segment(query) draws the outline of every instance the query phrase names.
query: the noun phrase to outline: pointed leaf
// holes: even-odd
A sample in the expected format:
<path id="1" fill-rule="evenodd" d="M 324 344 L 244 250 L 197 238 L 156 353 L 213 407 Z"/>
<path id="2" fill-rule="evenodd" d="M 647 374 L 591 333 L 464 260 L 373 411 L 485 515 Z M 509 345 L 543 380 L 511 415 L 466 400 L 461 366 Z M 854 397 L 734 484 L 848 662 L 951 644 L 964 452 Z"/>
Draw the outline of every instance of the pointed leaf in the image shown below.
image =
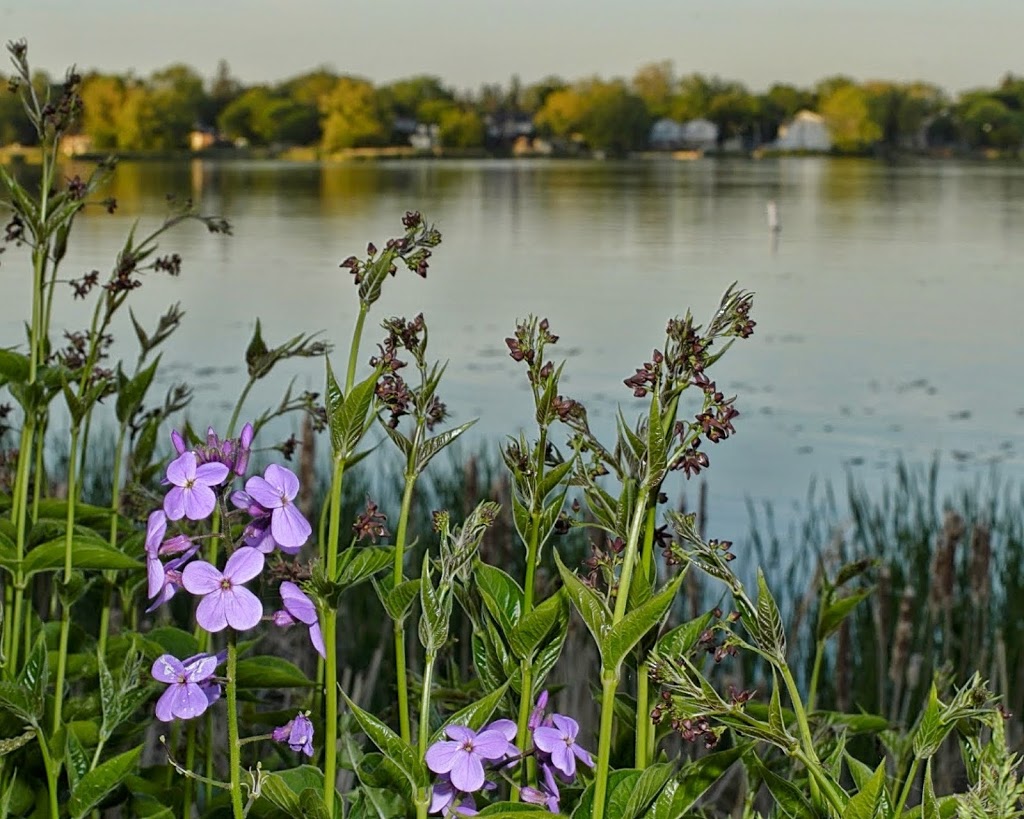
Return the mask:
<path id="1" fill-rule="evenodd" d="M 339 407 L 329 417 L 330 432 L 335 455 L 347 459 L 354 451 L 367 429 L 378 377 L 376 370 L 364 380 L 354 385 Z"/>
<path id="2" fill-rule="evenodd" d="M 160 356 L 157 356 L 154 361 L 118 390 L 115 408 L 115 413 L 118 421 L 123 424 L 128 422 L 143 400 L 153 380 L 160 362 Z"/>
<path id="3" fill-rule="evenodd" d="M 760 647 L 772 653 L 779 661 L 784 661 L 786 652 L 786 638 L 781 616 L 777 605 L 767 585 L 763 570 L 759 568 L 757 581 L 758 585 L 757 616 L 756 625 Z"/>
<path id="4" fill-rule="evenodd" d="M 882 803 L 885 797 L 884 789 L 885 781 L 885 763 L 883 760 L 869 781 L 854 795 L 850 799 L 842 813 L 842 819 L 875 819 L 879 814 Z"/>
<path id="5" fill-rule="evenodd" d="M 118 570 L 140 569 L 144 568 L 139 562 L 110 546 L 104 541 L 74 535 L 72 543 L 72 568 L 80 570 L 96 570 L 105 569 Z M 23 572 L 27 575 L 42 572 L 63 569 L 65 544 L 63 536 L 33 548 L 26 555 L 22 565 Z"/>
<path id="6" fill-rule="evenodd" d="M 679 785 L 669 806 L 660 805 L 660 798 L 654 806 L 652 819 L 674 819 L 687 815 L 700 798 L 717 782 L 725 775 L 729 768 L 752 747 L 752 743 L 743 743 L 726 750 L 712 753 L 685 765 L 677 778 Z"/>
<path id="7" fill-rule="evenodd" d="M 292 663 L 282 658 L 274 656 L 248 657 L 239 661 L 236 666 L 237 684 L 240 689 L 266 689 L 308 687 L 315 685 L 299 668 Z M 312 645 L 308 648 L 312 652 Z"/>
<path id="8" fill-rule="evenodd" d="M 396 622 L 401 622 L 406 618 L 413 603 L 419 596 L 419 579 L 404 581 L 396 587 L 392 586 L 392 576 L 385 576 L 381 578 L 372 578 L 375 589 L 381 602 L 391 619 Z"/>
<path id="9" fill-rule="evenodd" d="M 820 616 L 817 629 L 817 640 L 824 640 L 831 636 L 838 629 L 845 618 L 850 615 L 856 606 L 871 594 L 871 589 L 861 589 L 845 597 L 839 599 L 824 607 Z"/>
<path id="10" fill-rule="evenodd" d="M 630 612 L 617 624 L 613 625 L 599 645 L 604 667 L 610 669 L 618 668 L 625 657 L 641 639 L 646 634 L 658 625 L 668 613 L 676 597 L 683 577 L 681 573 L 666 585 L 664 589 L 638 608 Z"/>
<path id="11" fill-rule="evenodd" d="M 500 569 L 477 560 L 475 564 L 474 578 L 482 599 L 489 612 L 501 628 L 503 634 L 507 636 L 511 633 L 521 616 L 523 604 L 523 591 L 512 577 Z"/>
<path id="12" fill-rule="evenodd" d="M 268 353 L 268 349 L 262 337 L 260 320 L 257 317 L 254 333 L 246 350 L 245 355 L 245 359 L 247 366 L 248 375 L 252 378 L 258 378 L 265 374 L 265 359 Z"/>
<path id="13" fill-rule="evenodd" d="M 650 766 L 642 772 L 629 796 L 621 815 L 621 819 L 635 819 L 641 815 L 662 791 L 672 777 L 676 767 L 669 763 L 659 763 Z"/>
<path id="14" fill-rule="evenodd" d="M 142 745 L 134 749 L 114 757 L 83 776 L 71 796 L 68 806 L 69 814 L 76 819 L 85 815 L 109 793 L 119 785 L 127 775 L 136 769 L 142 750 Z"/>
<path id="15" fill-rule="evenodd" d="M 564 623 L 568 621 L 569 605 L 568 596 L 563 586 L 556 594 L 549 597 L 531 611 L 523 615 L 519 621 L 507 635 L 510 647 L 519 659 L 531 659 L 537 648 L 555 625 L 560 622 Z"/>
<path id="16" fill-rule="evenodd" d="M 394 763 L 408 780 L 414 791 L 429 786 L 429 776 L 425 765 L 411 746 L 406 743 L 393 731 L 379 719 L 358 707 L 345 693 L 341 692 L 348 706 L 360 727 L 373 744 Z"/>
<path id="17" fill-rule="evenodd" d="M 644 485 L 649 492 L 660 486 L 665 476 L 667 468 L 667 441 L 663 427 L 659 392 L 656 390 L 652 393 L 647 433 L 647 468 Z"/>
<path id="18" fill-rule="evenodd" d="M 563 564 L 560 557 L 556 552 L 555 556 L 556 564 L 565 588 L 574 608 L 578 611 L 592 635 L 599 648 L 611 628 L 612 615 L 602 599 Z"/>
<path id="19" fill-rule="evenodd" d="M 751 756 L 747 763 L 761 777 L 771 794 L 780 813 L 792 819 L 816 819 L 817 814 L 802 792 L 793 783 L 770 770 L 756 756 Z"/>
<path id="20" fill-rule="evenodd" d="M 339 561 L 339 566 L 335 581 L 339 585 L 345 587 L 352 587 L 366 580 L 375 574 L 393 565 L 395 550 L 395 546 L 370 546 L 349 548 L 343 552 Z"/>
<path id="21" fill-rule="evenodd" d="M 73 731 L 67 730 L 65 737 L 66 742 L 64 756 L 70 788 L 74 792 L 82 778 L 89 772 L 90 761 L 81 743 Z"/>
<path id="22" fill-rule="evenodd" d="M 668 657 L 677 657 L 691 652 L 696 646 L 700 638 L 713 622 L 714 617 L 712 612 L 708 612 L 700 616 L 675 627 L 663 635 L 658 641 L 656 650 L 660 655 Z"/>
<path id="23" fill-rule="evenodd" d="M 482 698 L 461 709 L 446 719 L 430 738 L 430 745 L 443 738 L 444 729 L 452 725 L 466 726 L 477 732 L 488 722 L 507 691 L 509 683 L 507 682 Z"/>
<path id="24" fill-rule="evenodd" d="M 932 773 L 931 759 L 929 759 L 926 766 L 922 796 L 921 809 L 921 819 L 941 819 L 941 813 L 938 801 L 934 789 Z"/>
<path id="25" fill-rule="evenodd" d="M 422 473 L 432 458 L 441 451 L 452 443 L 467 430 L 476 423 L 476 418 L 459 426 L 441 433 L 422 442 L 417 454 L 417 462 L 414 468 L 417 474 Z"/>

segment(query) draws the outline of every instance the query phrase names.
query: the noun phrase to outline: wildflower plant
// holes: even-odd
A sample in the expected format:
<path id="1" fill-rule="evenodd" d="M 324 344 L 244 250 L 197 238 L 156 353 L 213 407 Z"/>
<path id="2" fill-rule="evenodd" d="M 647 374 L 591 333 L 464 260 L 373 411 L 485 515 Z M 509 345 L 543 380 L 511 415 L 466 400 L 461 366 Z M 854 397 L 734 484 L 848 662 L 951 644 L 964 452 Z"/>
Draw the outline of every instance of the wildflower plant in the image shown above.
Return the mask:
<path id="1" fill-rule="evenodd" d="M 328 358 L 323 396 L 286 387 L 281 403 L 258 414 L 246 405 L 251 388 L 291 358 L 328 357 L 332 345 L 304 332 L 271 347 L 258 320 L 244 354 L 248 376 L 225 428 L 200 435 L 177 417 L 191 397 L 187 385 L 173 385 L 161 402 L 150 397 L 163 345 L 185 318 L 177 304 L 147 329 L 128 311 L 138 344 L 135 366 L 109 362 L 112 320 L 148 274 L 180 275 L 178 255 L 157 256 L 156 239 L 177 224 L 196 219 L 217 234 L 228 224 L 177 201 L 163 224 L 140 240 L 133 229 L 106 280 L 95 270 L 69 281 L 58 276 L 75 216 L 86 206 L 117 207 L 96 197 L 113 164 L 103 162 L 90 177 L 61 178 L 56 153 L 81 108 L 76 72 L 48 91 L 33 84 L 23 42 L 9 46 L 27 114 L 37 131 L 44 164 L 37 191 L 0 166 L 7 209 L 6 246 L 29 248 L 34 286 L 26 349 L 0 349 L 0 378 L 20 409 L 18 446 L 2 460 L 14 466 L 0 528 L 0 569 L 4 577 L 0 667 L 0 814 L 79 818 L 109 808 L 133 816 L 453 817 L 641 819 L 726 815 L 904 819 L 1020 815 L 1024 788 L 1004 723 L 1009 717 L 980 676 L 937 677 L 919 714 L 900 725 L 888 717 L 830 709 L 819 700 L 819 677 L 832 639 L 870 592 L 871 560 L 821 571 L 808 692 L 799 686 L 783 616 L 762 571 L 748 593 L 730 541 L 704 538 L 691 512 L 665 512 L 673 479 L 686 480 L 711 468 L 716 447 L 741 429 L 739 404 L 712 380 L 713 368 L 734 342 L 754 334 L 752 294 L 730 287 L 706 324 L 686 314 L 667 322 L 660 346 L 628 376 L 611 444 L 592 431 L 585 405 L 564 393 L 555 331 L 545 318 L 520 320 L 505 344 L 524 374 L 534 403 L 530 429 L 507 437 L 500 450 L 510 489 L 507 510 L 491 500 L 465 497 L 462 518 L 432 509 L 430 532 L 413 530 L 427 468 L 474 423 L 453 424 L 441 392 L 446 365 L 429 358 L 427 318 L 384 317 L 382 339 L 370 356 L 362 348 L 366 320 L 393 278 L 407 284 L 426 277 L 442 235 L 418 213 L 406 212 L 399 235 L 341 263 L 356 287 L 357 308 L 346 367 L 339 378 Z M 304 502 L 305 479 L 284 462 L 294 445 L 265 443 L 270 420 L 301 412 L 330 439 L 332 482 L 318 518 Z M 402 477 L 397 514 L 372 500 L 343 528 L 346 475 L 373 457 L 397 457 Z M 102 508 L 81 502 L 81 477 L 95 463 L 88 445 L 109 406 L 117 431 L 111 498 Z M 358 585 L 381 614 L 355 626 L 384 638 L 364 678 L 341 666 L 351 634 L 345 605 Z M 45 444 L 53 402 L 64 402 L 70 422 L 66 498 L 50 498 Z M 55 352 L 51 322 L 54 293 L 63 282 L 77 300 L 95 299 L 90 328 L 66 333 L 67 347 Z M 594 690 L 594 713 L 568 713 L 549 677 L 561 661 Z M 701 573 L 721 586 L 714 610 L 678 623 L 686 572 Z M 965 789 L 937 795 L 935 766 L 959 737 Z M 597 668 L 563 655 L 569 634 L 582 624 L 594 642 Z M 490 537 L 506 514 L 522 561 L 495 559 Z M 761 677 L 724 685 L 720 675 L 746 657 Z M 590 539 L 588 555 L 569 548 L 573 533 Z M 163 755 L 143 754 L 159 736 Z"/>

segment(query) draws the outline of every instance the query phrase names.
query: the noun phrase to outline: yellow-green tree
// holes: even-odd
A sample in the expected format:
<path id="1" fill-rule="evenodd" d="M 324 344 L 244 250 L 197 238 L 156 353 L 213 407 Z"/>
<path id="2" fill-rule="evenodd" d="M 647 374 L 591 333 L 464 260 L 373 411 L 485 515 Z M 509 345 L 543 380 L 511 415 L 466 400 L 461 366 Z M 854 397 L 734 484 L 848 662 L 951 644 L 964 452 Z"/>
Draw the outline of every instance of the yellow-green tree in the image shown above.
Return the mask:
<path id="1" fill-rule="evenodd" d="M 323 137 L 323 146 L 328 152 L 348 148 L 385 145 L 390 137 L 391 123 L 386 111 L 382 110 L 381 101 L 373 85 L 364 79 L 352 77 L 340 77 L 333 89 L 321 102 Z"/>
<path id="2" fill-rule="evenodd" d="M 125 102 L 126 92 L 126 84 L 122 78 L 109 75 L 91 74 L 84 77 L 81 88 L 81 94 L 83 106 L 81 125 L 82 133 L 90 137 L 95 150 L 111 150 L 119 147 L 120 116 Z"/>
<path id="3" fill-rule="evenodd" d="M 642 99 L 632 92 L 620 81 L 609 82 L 594 78 L 576 84 L 571 88 L 551 93 L 535 119 L 537 126 L 546 132 L 563 137 L 579 136 L 593 149 L 619 155 L 646 145 L 650 118 Z"/>
<path id="4" fill-rule="evenodd" d="M 853 153 L 866 151 L 882 138 L 883 130 L 871 116 L 869 105 L 869 96 L 866 90 L 856 85 L 845 84 L 839 86 L 821 101 L 819 112 L 826 121 L 835 148 L 840 151 Z"/>
<path id="5" fill-rule="evenodd" d="M 458 148 L 473 148 L 483 146 L 485 134 L 484 122 L 479 114 L 473 110 L 454 107 L 444 111 L 441 115 L 439 125 L 439 138 L 442 146 Z"/>
<path id="6" fill-rule="evenodd" d="M 665 60 L 646 65 L 637 70 L 631 82 L 632 90 L 643 100 L 650 115 L 656 118 L 666 117 L 671 113 L 673 96 L 676 90 L 676 81 L 672 61 Z"/>

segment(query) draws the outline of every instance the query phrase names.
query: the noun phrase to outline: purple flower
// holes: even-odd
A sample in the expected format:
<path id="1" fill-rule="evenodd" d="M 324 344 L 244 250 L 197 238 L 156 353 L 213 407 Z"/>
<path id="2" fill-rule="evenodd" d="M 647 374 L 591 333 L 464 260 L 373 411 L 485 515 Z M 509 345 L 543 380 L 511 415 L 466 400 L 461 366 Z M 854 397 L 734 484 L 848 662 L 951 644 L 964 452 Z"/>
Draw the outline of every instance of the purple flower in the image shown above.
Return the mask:
<path id="1" fill-rule="evenodd" d="M 547 690 L 543 690 L 539 695 L 535 706 L 528 720 L 528 730 L 531 732 L 535 731 L 543 722 L 548 702 L 549 695 Z"/>
<path id="2" fill-rule="evenodd" d="M 515 722 L 509 719 L 500 719 L 491 722 L 484 727 L 484 731 L 497 731 L 505 736 L 508 743 L 503 757 L 518 758 L 521 754 L 520 749 L 514 744 L 517 736 L 517 727 Z M 510 764 L 514 764 L 519 759 L 516 759 Z"/>
<path id="3" fill-rule="evenodd" d="M 273 463 L 265 471 L 263 477 L 255 476 L 246 481 L 245 489 L 249 496 L 258 504 L 271 511 L 271 532 L 275 541 L 286 549 L 301 547 L 311 534 L 311 526 L 293 502 L 299 491 L 298 478 L 289 469 Z"/>
<path id="4" fill-rule="evenodd" d="M 164 654 L 157 658 L 152 667 L 152 676 L 158 681 L 170 685 L 156 703 L 155 714 L 163 722 L 169 722 L 176 718 L 189 719 L 199 716 L 205 712 L 208 706 L 220 697 L 220 686 L 210 680 L 222 658 L 216 655 L 199 654 L 182 661 L 169 654 Z"/>
<path id="5" fill-rule="evenodd" d="M 447 815 L 453 812 L 465 815 L 474 815 L 478 813 L 472 795 L 463 793 L 455 788 L 447 775 L 441 775 L 432 788 L 430 805 L 428 810 L 429 814 L 442 814 Z"/>
<path id="6" fill-rule="evenodd" d="M 593 767 L 594 763 L 589 753 L 575 742 L 580 727 L 577 722 L 571 718 L 556 713 L 552 717 L 553 726 L 541 725 L 533 731 L 533 741 L 537 749 L 550 754 L 551 762 L 555 769 L 571 781 L 575 775 L 577 758 L 589 767 Z"/>
<path id="7" fill-rule="evenodd" d="M 450 739 L 436 742 L 426 751 L 425 760 L 429 770 L 439 774 L 449 774 L 451 782 L 457 790 L 472 793 L 483 787 L 485 780 L 483 764 L 504 759 L 509 742 L 504 733 L 497 730 L 483 730 L 479 734 L 465 726 L 452 725 L 446 728 L 445 733 Z"/>
<path id="8" fill-rule="evenodd" d="M 234 552 L 227 561 L 223 573 L 210 563 L 203 561 L 195 561 L 186 566 L 182 574 L 182 585 L 191 593 L 204 596 L 196 609 L 196 618 L 200 626 L 210 632 L 219 632 L 228 626 L 240 631 L 248 630 L 258 624 L 262 617 L 264 607 L 257 596 L 241 585 L 257 576 L 264 567 L 264 555 L 252 547 L 242 547 Z"/>
<path id="9" fill-rule="evenodd" d="M 309 626 L 309 634 L 312 644 L 321 657 L 326 658 L 326 652 L 315 604 L 296 584 L 290 581 L 283 581 L 280 586 L 279 591 L 285 608 L 274 613 L 272 617 L 274 624 L 283 627 L 288 627 L 300 622 Z"/>
<path id="10" fill-rule="evenodd" d="M 216 504 L 216 497 L 211 487 L 218 486 L 228 477 L 229 469 L 221 463 L 210 463 L 198 464 L 195 452 L 186 451 L 168 465 L 166 478 L 173 486 L 166 495 L 164 501 L 164 510 L 168 519 L 177 521 L 184 517 L 193 520 L 203 520 L 212 513 Z"/>
<path id="11" fill-rule="evenodd" d="M 243 475 L 247 467 L 254 435 L 254 429 L 251 423 L 246 423 L 238 439 L 220 439 L 212 427 L 208 427 L 206 446 L 198 446 L 194 451 L 199 465 L 210 463 L 220 463 L 239 476 Z M 171 436 L 172 443 L 179 456 L 187 452 L 187 445 L 183 435 L 172 429 Z"/>
<path id="12" fill-rule="evenodd" d="M 256 548 L 265 554 L 269 554 L 279 547 L 285 554 L 297 554 L 300 550 L 301 546 L 285 548 L 276 542 L 271 532 L 272 520 L 272 511 L 257 503 L 247 492 L 239 490 L 232 493 L 230 497 L 232 504 L 238 508 L 247 512 L 253 518 L 243 531 L 243 540 L 246 545 Z"/>
<path id="13" fill-rule="evenodd" d="M 308 717 L 308 713 L 301 713 L 284 725 L 273 730 L 272 737 L 274 741 L 287 743 L 292 751 L 304 753 L 309 757 L 313 757 L 313 749 L 312 740 L 314 729 L 312 724 Z"/>
<path id="14" fill-rule="evenodd" d="M 163 511 L 158 510 L 151 513 L 148 520 L 145 547 L 147 562 L 147 578 L 148 582 L 147 595 L 153 602 L 146 612 L 151 612 L 171 599 L 181 585 L 181 569 L 192 557 L 199 547 L 182 534 L 164 542 L 163 538 L 166 531 L 166 517 Z M 164 565 L 159 559 L 159 555 L 176 555 L 182 555 Z"/>
<path id="15" fill-rule="evenodd" d="M 544 805 L 550 812 L 558 814 L 560 807 L 560 792 L 551 766 L 542 761 L 538 764 L 539 788 L 525 787 L 521 789 L 520 794 L 523 801 L 532 804 Z"/>

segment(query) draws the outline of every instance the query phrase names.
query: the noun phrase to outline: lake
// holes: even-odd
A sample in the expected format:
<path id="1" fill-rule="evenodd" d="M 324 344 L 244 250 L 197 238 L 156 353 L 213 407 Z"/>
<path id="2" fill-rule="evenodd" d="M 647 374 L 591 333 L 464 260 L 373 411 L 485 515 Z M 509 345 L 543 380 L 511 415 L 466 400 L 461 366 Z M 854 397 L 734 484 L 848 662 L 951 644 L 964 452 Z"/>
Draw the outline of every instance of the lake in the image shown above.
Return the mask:
<path id="1" fill-rule="evenodd" d="M 548 317 L 566 360 L 565 392 L 585 402 L 598 429 L 609 430 L 618 404 L 630 415 L 642 407 L 621 382 L 662 343 L 665 320 L 691 307 L 697 317 L 709 317 L 731 281 L 755 292 L 756 335 L 737 345 L 713 372 L 721 389 L 738 395 L 737 435 L 708 449 L 713 536 L 740 537 L 748 527 L 744 500 L 771 501 L 784 515 L 803 497 L 813 477 L 842 483 L 848 469 L 868 484 L 887 480 L 899 458 L 925 464 L 938 452 L 947 484 L 971 480 L 996 465 L 1006 478 L 1024 476 L 1024 392 L 1020 316 L 1024 287 L 1024 165 L 915 161 L 902 164 L 816 158 L 676 162 L 412 161 L 327 165 L 243 162 L 122 163 L 110 189 L 121 205 L 113 217 L 98 210 L 81 218 L 65 275 L 108 269 L 134 219 L 151 228 L 165 211 L 165 194 L 188 196 L 232 220 L 234 237 L 211 236 L 198 224 L 166 236 L 161 248 L 184 257 L 182 277 L 152 276 L 131 302 L 142 323 L 151 327 L 167 304 L 180 300 L 188 313 L 183 327 L 165 349 L 162 383 L 188 378 L 197 389 L 190 415 L 194 425 L 223 424 L 244 380 L 243 352 L 259 315 L 268 343 L 316 329 L 336 345 L 335 366 L 343 369 L 356 303 L 350 276 L 338 262 L 399 232 L 404 211 L 421 210 L 445 234 L 426 281 L 404 271 L 388 283 L 376 316 L 426 314 L 433 356 L 451 361 L 441 394 L 458 421 L 481 417 L 468 442 L 472 447 L 527 426 L 532 416 L 525 380 L 503 344 L 518 319 L 532 313 Z M 2 260 L 8 296 L 0 306 L 4 345 L 21 343 L 29 301 L 27 257 L 11 249 Z M 282 365 L 273 383 L 261 383 L 248 405 L 254 412 L 278 397 L 292 374 L 299 389 L 322 390 L 322 364 L 304 361 Z M 72 303 L 69 288 L 56 320 L 71 328 L 85 327 L 90 319 L 82 302 Z M 776 236 L 768 229 L 765 206 L 774 198 L 783 230 Z M 122 350 L 134 358 L 126 315 Z M 371 321 L 366 339 L 380 335 Z"/>

